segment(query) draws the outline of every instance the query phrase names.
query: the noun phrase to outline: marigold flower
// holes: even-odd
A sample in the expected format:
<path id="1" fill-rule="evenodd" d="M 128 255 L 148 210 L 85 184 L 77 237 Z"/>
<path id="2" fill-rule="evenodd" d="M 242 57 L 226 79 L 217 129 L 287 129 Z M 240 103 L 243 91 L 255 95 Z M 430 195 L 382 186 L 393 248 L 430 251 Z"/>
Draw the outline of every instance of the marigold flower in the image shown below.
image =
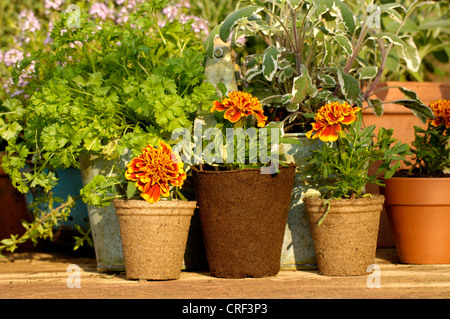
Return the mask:
<path id="1" fill-rule="evenodd" d="M 336 102 L 332 102 L 321 107 L 315 115 L 315 121 L 312 125 L 313 129 L 306 133 L 307 138 L 313 139 L 318 138 L 323 141 L 336 141 L 338 138 L 338 134 L 342 129 L 341 124 L 350 125 L 357 119 L 356 113 L 362 109 L 358 107 L 352 107 L 346 102 L 342 103 Z"/>
<path id="2" fill-rule="evenodd" d="M 440 99 L 440 100 L 430 102 L 430 107 L 435 115 L 435 119 L 429 120 L 428 121 L 434 126 L 438 126 L 444 123 L 447 129 L 448 128 L 450 127 L 450 101 L 444 99 Z"/>
<path id="3" fill-rule="evenodd" d="M 213 102 L 213 106 L 210 111 L 212 114 L 215 110 L 220 112 L 225 111 L 224 118 L 228 120 L 233 123 L 238 122 L 242 118 L 246 118 L 247 116 L 254 115 L 257 121 L 257 127 L 264 127 L 268 116 L 264 116 L 261 104 L 257 97 L 253 97 L 250 93 L 239 91 L 234 91 L 230 93 L 227 98 L 223 98 L 222 102 L 216 101 Z"/>
<path id="4" fill-rule="evenodd" d="M 168 197 L 171 185 L 181 187 L 186 178 L 186 174 L 183 168 L 184 164 L 181 160 L 172 150 L 170 146 L 161 141 L 159 148 L 154 148 L 150 145 L 144 148 L 141 155 L 132 159 L 128 165 L 125 174 L 126 179 L 132 181 L 136 181 L 136 186 L 141 192 L 140 196 L 151 204 L 159 201 L 161 196 Z"/>

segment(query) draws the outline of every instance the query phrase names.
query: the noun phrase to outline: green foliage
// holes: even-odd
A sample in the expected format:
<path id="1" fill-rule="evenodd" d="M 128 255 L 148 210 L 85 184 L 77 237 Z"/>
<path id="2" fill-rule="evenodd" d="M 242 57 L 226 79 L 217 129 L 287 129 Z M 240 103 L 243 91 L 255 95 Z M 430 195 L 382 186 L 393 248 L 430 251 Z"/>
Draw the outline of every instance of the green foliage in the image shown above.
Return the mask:
<path id="1" fill-rule="evenodd" d="M 240 54 L 240 64 L 242 76 L 240 84 L 263 102 L 272 120 L 280 120 L 285 124 L 284 131 L 306 131 L 311 120 L 306 114 L 313 113 L 325 103 L 340 99 L 361 107 L 366 103 L 368 107 L 373 107 L 370 97 L 383 74 L 390 53 L 395 51 L 404 65 L 415 73 L 421 64 L 417 48 L 404 27 L 414 10 L 421 5 L 421 1 L 415 1 L 409 7 L 398 4 L 377 5 L 375 1 L 365 1 L 357 4 L 338 0 L 293 1 L 249 0 L 240 2 L 238 9 L 227 17 L 220 25 L 213 29 L 205 43 L 207 53 L 211 55 L 214 37 L 218 36 L 224 41 L 230 41 L 233 48 Z M 412 109 L 419 114 L 432 117 L 431 111 L 418 99 L 409 98 L 395 102 Z M 386 28 L 384 24 L 378 23 L 379 17 L 393 17 L 398 23 L 396 27 Z M 254 50 L 236 40 L 243 38 L 252 44 L 263 43 L 262 49 Z M 382 104 L 376 103 L 377 112 L 382 114 Z"/>
<path id="2" fill-rule="evenodd" d="M 15 98 L 7 99 L 0 104 L 0 135 L 7 143 L 2 163 L 3 168 L 19 191 L 24 193 L 37 188 L 50 203 L 53 199 L 52 188 L 59 182 L 55 172 L 58 168 L 79 167 L 79 157 L 88 154 L 94 154 L 106 159 L 116 159 L 127 149 L 136 154 L 149 144 L 156 145 L 160 139 L 169 140 L 174 129 L 181 128 L 191 129 L 198 109 L 209 108 L 216 95 L 215 88 L 205 80 L 204 71 L 205 56 L 201 38 L 191 28 L 191 23 L 182 24 L 176 20 L 162 27 L 158 26 L 159 10 L 168 3 L 164 1 L 145 2 L 125 23 L 119 24 L 108 21 L 99 24 L 82 9 L 79 26 L 71 28 L 67 25 L 71 17 L 70 13 L 61 13 L 60 19 L 55 21 L 51 34 L 52 42 L 46 46 L 42 44 L 12 70 L 12 78 L 16 87 L 19 83 L 21 75 L 33 61 L 34 71 L 28 85 L 22 88 L 24 92 Z M 116 180 L 102 180 L 98 177 L 80 193 L 84 201 L 102 206 L 116 196 L 125 196 L 126 190 L 116 186 Z M 39 229 L 47 222 L 55 224 L 64 217 L 51 208 L 49 213 L 34 220 L 29 228 Z M 41 238 L 48 232 L 32 232 L 26 233 L 26 239 Z M 78 248 L 88 236 L 88 232 L 81 232 L 75 243 Z M 18 238 L 10 244 L 18 243 Z"/>
<path id="3" fill-rule="evenodd" d="M 411 143 L 412 147 L 411 151 L 414 155 L 412 162 L 406 162 L 411 166 L 409 171 L 420 176 L 442 176 L 443 173 L 450 168 L 450 148 L 448 147 L 450 138 L 450 129 L 443 124 L 436 127 L 429 122 L 426 129 L 416 126 L 413 128 L 415 129 L 413 142 Z"/>
<path id="4" fill-rule="evenodd" d="M 311 187 L 321 191 L 323 198 L 338 198 L 361 197 L 365 195 L 365 186 L 369 183 L 382 186 L 383 180 L 392 177 L 400 165 L 405 156 L 410 154 L 408 145 L 400 142 L 392 137 L 393 129 L 380 128 L 377 137 L 374 136 L 375 126 L 361 128 L 361 113 L 359 119 L 350 125 L 345 133 L 339 135 L 338 141 L 331 143 L 324 143 L 321 148 L 313 151 L 309 160 L 310 168 L 304 175 L 310 183 Z M 381 164 L 375 174 L 369 174 L 369 168 L 376 163 Z"/>

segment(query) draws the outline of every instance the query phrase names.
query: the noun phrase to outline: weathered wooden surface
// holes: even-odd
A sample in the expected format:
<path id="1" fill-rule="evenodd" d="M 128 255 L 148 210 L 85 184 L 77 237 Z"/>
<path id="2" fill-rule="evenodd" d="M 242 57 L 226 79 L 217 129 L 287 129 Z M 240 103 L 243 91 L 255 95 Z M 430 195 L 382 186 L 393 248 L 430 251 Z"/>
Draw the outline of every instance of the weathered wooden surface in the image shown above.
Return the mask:
<path id="1" fill-rule="evenodd" d="M 25 298 L 40 299 L 61 298 L 65 299 L 80 298 L 86 299 L 109 298 L 136 298 L 169 299 L 211 298 L 276 299 L 333 298 L 348 299 L 352 298 L 365 299 L 407 299 L 424 298 L 429 299 L 450 298 L 450 265 L 407 265 L 397 263 L 395 250 L 379 250 L 375 262 L 379 267 L 379 288 L 373 287 L 377 282 L 374 275 L 357 277 L 327 277 L 319 275 L 316 270 L 281 271 L 277 276 L 268 278 L 222 279 L 211 277 L 208 272 L 182 272 L 180 280 L 166 281 L 128 281 L 123 273 L 107 274 L 97 272 L 94 258 L 76 258 L 60 255 L 41 253 L 22 253 L 0 261 L 0 298 L 5 299 Z M 68 278 L 72 279 L 76 273 L 67 268 L 72 264 L 80 266 L 79 288 L 68 288 Z M 70 281 L 69 286 L 76 286 L 76 281 Z"/>

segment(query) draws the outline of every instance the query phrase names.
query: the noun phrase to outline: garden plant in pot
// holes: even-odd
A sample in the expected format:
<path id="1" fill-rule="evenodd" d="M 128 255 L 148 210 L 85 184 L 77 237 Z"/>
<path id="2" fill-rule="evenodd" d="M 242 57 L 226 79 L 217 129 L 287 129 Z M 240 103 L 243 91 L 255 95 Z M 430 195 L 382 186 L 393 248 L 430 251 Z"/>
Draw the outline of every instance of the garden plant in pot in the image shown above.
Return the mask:
<path id="1" fill-rule="evenodd" d="M 127 164 L 125 172 L 114 174 L 115 177 L 98 175 L 87 185 L 88 189 L 83 189 L 83 196 L 89 201 L 108 202 L 112 197 L 118 218 L 127 279 L 163 280 L 178 279 L 181 272 L 191 218 L 196 207 L 196 202 L 187 200 L 180 190 L 184 184 L 187 176 L 185 171 L 183 162 L 166 142 L 160 140 L 158 148 L 149 144 L 135 157 Z M 136 198 L 135 193 L 140 193 L 140 197 Z"/>
<path id="2" fill-rule="evenodd" d="M 276 275 L 280 269 L 280 256 L 295 174 L 295 165 L 287 165 L 278 157 L 279 135 L 279 127 L 266 123 L 267 118 L 263 113 L 259 100 L 247 92 L 239 91 L 232 91 L 227 96 L 224 92 L 222 100 L 214 102 L 211 111 L 217 122 L 216 126 L 208 128 L 204 131 L 203 142 L 213 140 L 203 149 L 203 161 L 193 166 L 193 181 L 210 273 L 214 276 L 228 278 L 263 277 Z"/>
<path id="3" fill-rule="evenodd" d="M 365 184 L 370 183 L 380 185 L 394 174 L 404 156 L 409 154 L 409 146 L 392 138 L 393 130 L 380 129 L 376 137 L 374 133 L 375 126 L 363 127 L 361 109 L 342 101 L 327 103 L 317 111 L 311 131 L 307 133 L 308 138 L 318 138 L 325 142 L 321 148 L 312 152 L 309 160 L 312 166 L 305 174 L 310 177 L 310 182 L 321 193 L 305 197 L 304 201 L 309 219 L 320 274 L 331 276 L 350 276 L 367 274 L 368 266 L 373 264 L 376 253 L 379 219 L 384 199 L 384 195 L 374 194 L 365 194 Z M 377 161 L 381 162 L 377 175 L 369 174 L 369 167 Z"/>
<path id="4" fill-rule="evenodd" d="M 192 21 L 169 21 L 162 11 L 169 1 L 141 2 L 125 19 L 118 20 L 97 18 L 82 11 L 62 13 L 59 20 L 54 20 L 50 43 L 30 55 L 19 64 L 24 69 L 34 60 L 36 68 L 26 93 L 30 95 L 17 122 L 24 129 L 23 140 L 10 140 L 2 165 L 20 190 L 24 191 L 31 185 L 43 187 L 50 195 L 57 178 L 54 172 L 59 168 L 73 167 L 81 170 L 85 187 L 99 174 L 107 176 L 121 171 L 129 160 L 149 144 L 155 145 L 159 140 L 170 140 L 172 131 L 178 128 L 191 129 L 198 108 L 209 108 L 216 95 L 215 88 L 205 80 L 204 69 L 205 55 L 201 37 L 205 33 L 196 33 L 192 27 Z M 104 203 L 91 200 L 87 203 L 93 241 L 99 270 L 124 270 L 124 264 L 117 217 L 110 200 Z M 60 213 L 74 201 L 70 197 L 56 213 L 39 215 L 30 226 L 39 231 L 33 233 L 40 239 L 42 225 L 52 224 L 64 216 Z M 12 248 L 23 241 L 14 235 L 7 243 L 5 249 Z M 32 171 L 23 175 L 23 168 L 26 162 L 32 163 Z M 49 205 L 55 201 L 48 200 Z"/>
<path id="5" fill-rule="evenodd" d="M 416 48 L 404 26 L 413 10 L 420 4 L 418 0 L 409 8 L 394 3 L 380 4 L 376 1 L 365 1 L 350 5 L 349 1 L 332 0 L 296 1 L 255 0 L 251 1 L 240 1 L 235 12 L 231 13 L 224 21 L 213 29 L 205 43 L 207 54 L 215 56 L 214 44 L 217 37 L 228 43 L 236 53 L 235 64 L 239 66 L 238 85 L 260 100 L 268 120 L 278 122 L 282 129 L 283 137 L 291 143 L 282 146 L 283 152 L 297 164 L 297 172 L 282 254 L 282 266 L 288 268 L 313 268 L 316 262 L 307 218 L 302 199 L 310 187 L 302 176 L 302 172 L 308 169 L 309 164 L 306 160 L 312 150 L 320 147 L 322 141 L 305 138 L 317 110 L 326 103 L 341 99 L 359 107 L 373 109 L 377 116 L 383 115 L 383 103 L 387 102 L 404 105 L 424 121 L 430 111 L 408 90 L 401 89 L 406 97 L 393 101 L 381 101 L 373 98 L 373 93 L 384 71 L 388 58 L 393 51 L 398 51 L 401 63 L 414 71 L 421 65 Z M 380 17 L 387 22 L 394 20 L 398 23 L 388 30 L 380 22 Z"/>
<path id="6" fill-rule="evenodd" d="M 386 198 L 386 212 L 400 261 L 406 263 L 419 264 L 450 263 L 450 201 L 448 195 L 450 191 L 450 149 L 449 145 L 450 137 L 450 101 L 443 99 L 430 102 L 430 107 L 434 113 L 434 119 L 428 120 L 427 128 L 415 127 L 415 137 L 412 143 L 411 150 L 413 154 L 411 161 L 405 162 L 408 168 L 398 171 L 386 184 L 382 191 Z"/>

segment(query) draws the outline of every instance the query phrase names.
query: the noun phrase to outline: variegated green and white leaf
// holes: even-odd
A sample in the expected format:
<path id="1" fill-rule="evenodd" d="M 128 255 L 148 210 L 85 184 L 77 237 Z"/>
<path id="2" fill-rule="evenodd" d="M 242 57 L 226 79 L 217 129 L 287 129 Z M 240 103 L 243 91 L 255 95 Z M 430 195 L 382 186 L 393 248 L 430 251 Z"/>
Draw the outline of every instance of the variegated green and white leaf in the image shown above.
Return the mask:
<path id="1" fill-rule="evenodd" d="M 382 104 L 382 100 L 380 99 L 369 99 L 368 102 L 369 105 L 372 109 L 375 115 L 380 116 L 382 116 L 384 112 L 384 109 Z"/>
<path id="2" fill-rule="evenodd" d="M 303 64 L 300 71 L 300 76 L 294 78 L 292 93 L 293 97 L 292 102 L 295 103 L 300 103 L 308 96 L 317 94 L 317 88 L 313 85 L 307 69 Z"/>
<path id="3" fill-rule="evenodd" d="M 429 107 L 425 105 L 419 100 L 401 99 L 402 100 L 389 101 L 390 103 L 402 105 L 406 107 L 412 111 L 414 115 L 420 119 L 424 124 L 426 123 L 428 119 L 430 119 L 434 118 L 434 116 L 433 112 Z"/>
<path id="4" fill-rule="evenodd" d="M 420 99 L 415 91 L 401 87 L 399 87 L 399 90 L 404 94 L 406 98 L 414 100 L 420 101 Z"/>
<path id="5" fill-rule="evenodd" d="M 251 81 L 254 77 L 259 75 L 262 74 L 262 69 L 259 67 L 256 67 L 249 69 L 245 74 L 246 81 Z"/>
<path id="6" fill-rule="evenodd" d="M 298 111 L 299 107 L 299 103 L 290 103 L 286 104 L 286 110 L 289 112 L 294 112 Z"/>
<path id="7" fill-rule="evenodd" d="M 220 28 L 219 33 L 220 38 L 224 41 L 227 41 L 234 27 L 241 21 L 249 18 L 255 14 L 263 10 L 265 7 L 257 6 L 248 6 L 250 7 L 245 7 L 234 12 L 229 15 L 223 22 Z"/>
<path id="8" fill-rule="evenodd" d="M 398 47 L 401 50 L 398 50 L 398 55 L 405 61 L 408 68 L 414 71 L 417 71 L 420 65 L 420 59 L 417 48 L 414 43 L 411 37 L 400 38 L 400 37 L 392 33 L 388 32 L 382 32 L 375 35 L 369 38 L 375 38 L 387 40 L 390 43 Z"/>
<path id="9" fill-rule="evenodd" d="M 378 6 L 378 8 L 383 14 L 383 12 L 389 14 L 390 17 L 396 22 L 401 23 L 403 20 L 402 16 L 400 14 L 397 10 L 394 9 L 399 8 L 404 12 L 406 12 L 406 10 L 401 4 L 395 3 L 389 3 L 387 4 L 383 4 Z"/>
<path id="10" fill-rule="evenodd" d="M 292 10 L 296 10 L 300 5 L 303 1 L 304 0 L 286 0 L 286 1 Z"/>
<path id="11" fill-rule="evenodd" d="M 284 95 L 281 98 L 281 103 L 285 104 L 290 103 L 292 102 L 293 96 L 293 95 L 289 93 Z"/>
<path id="12" fill-rule="evenodd" d="M 332 76 L 325 74 L 319 74 L 318 77 L 318 79 L 326 85 L 329 86 L 334 86 L 336 85 L 336 81 L 335 80 Z"/>
<path id="13" fill-rule="evenodd" d="M 401 38 L 405 41 L 405 47 L 399 52 L 399 56 L 406 62 L 407 67 L 411 70 L 415 72 L 419 69 L 421 61 L 418 50 L 411 36 L 406 36 Z"/>
<path id="14" fill-rule="evenodd" d="M 345 3 L 340 0 L 319 0 L 316 4 L 314 15 L 319 16 L 330 10 L 333 10 L 339 18 L 344 24 L 350 33 L 354 32 L 356 27 L 355 23 L 355 19 L 354 15 L 352 11 Z"/>
<path id="15" fill-rule="evenodd" d="M 338 75 L 338 80 L 340 87 L 342 93 L 347 101 L 347 102 L 352 103 L 356 101 L 360 94 L 360 90 L 359 83 L 355 78 L 348 74 L 340 70 L 339 69 L 337 73 Z"/>
<path id="16" fill-rule="evenodd" d="M 263 55 L 262 72 L 264 76 L 268 81 L 272 81 L 273 78 L 277 70 L 278 66 L 278 60 L 281 55 L 281 51 L 277 48 L 274 46 L 268 46 L 270 47 L 266 48 Z"/>
<path id="17" fill-rule="evenodd" d="M 357 70 L 359 77 L 360 80 L 367 79 L 371 79 L 375 77 L 377 75 L 378 71 L 378 67 L 376 66 L 365 66 L 367 67 L 362 67 Z"/>
<path id="18" fill-rule="evenodd" d="M 349 39 L 344 35 L 338 34 L 339 35 L 335 35 L 334 38 L 338 44 L 342 47 L 348 56 L 351 56 L 353 53 L 353 48 L 351 43 Z"/>

